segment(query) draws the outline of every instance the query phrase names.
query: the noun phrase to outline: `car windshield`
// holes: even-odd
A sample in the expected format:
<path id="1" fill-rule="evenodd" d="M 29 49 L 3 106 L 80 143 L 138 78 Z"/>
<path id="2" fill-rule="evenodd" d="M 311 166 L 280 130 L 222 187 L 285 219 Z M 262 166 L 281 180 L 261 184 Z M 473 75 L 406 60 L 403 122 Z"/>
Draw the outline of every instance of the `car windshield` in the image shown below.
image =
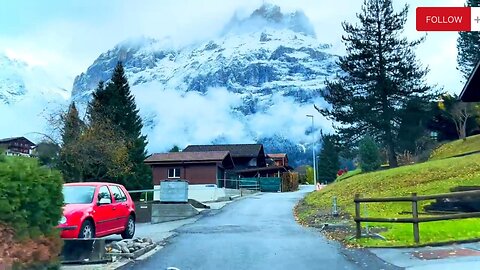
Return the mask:
<path id="1" fill-rule="evenodd" d="M 92 202 L 94 194 L 95 188 L 94 186 L 64 186 L 63 189 L 64 203 L 67 204 L 87 204 Z"/>

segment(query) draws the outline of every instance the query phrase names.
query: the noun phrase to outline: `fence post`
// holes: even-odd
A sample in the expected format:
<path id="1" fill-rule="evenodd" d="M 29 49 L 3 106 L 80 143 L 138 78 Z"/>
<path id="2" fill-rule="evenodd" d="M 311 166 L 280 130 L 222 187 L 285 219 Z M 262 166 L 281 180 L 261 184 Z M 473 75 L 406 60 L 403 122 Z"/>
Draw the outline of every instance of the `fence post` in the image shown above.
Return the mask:
<path id="1" fill-rule="evenodd" d="M 356 201 L 360 198 L 360 195 L 359 194 L 355 194 L 355 201 L 354 199 L 355 205 L 355 213 L 356 231 L 356 237 L 357 239 L 361 238 L 361 223 L 359 219 L 360 219 L 360 202 Z"/>
<path id="2" fill-rule="evenodd" d="M 413 225 L 413 230 L 414 240 L 417 245 L 420 241 L 419 231 L 418 212 L 418 206 L 417 193 L 412 193 L 412 207 Z"/>

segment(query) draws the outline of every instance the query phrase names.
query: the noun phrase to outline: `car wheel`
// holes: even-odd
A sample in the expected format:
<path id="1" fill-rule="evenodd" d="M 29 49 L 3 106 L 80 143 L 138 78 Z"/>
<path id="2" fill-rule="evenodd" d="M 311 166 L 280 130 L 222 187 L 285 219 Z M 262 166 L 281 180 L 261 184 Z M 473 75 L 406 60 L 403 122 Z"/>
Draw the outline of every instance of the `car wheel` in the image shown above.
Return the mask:
<path id="1" fill-rule="evenodd" d="M 127 222 L 125 230 L 121 235 L 123 239 L 129 239 L 133 238 L 133 237 L 135 233 L 135 220 L 133 216 L 131 215 L 130 215 Z"/>
<path id="2" fill-rule="evenodd" d="M 95 228 L 93 224 L 90 220 L 85 220 L 82 224 L 79 234 L 78 238 L 86 239 L 95 238 Z"/>

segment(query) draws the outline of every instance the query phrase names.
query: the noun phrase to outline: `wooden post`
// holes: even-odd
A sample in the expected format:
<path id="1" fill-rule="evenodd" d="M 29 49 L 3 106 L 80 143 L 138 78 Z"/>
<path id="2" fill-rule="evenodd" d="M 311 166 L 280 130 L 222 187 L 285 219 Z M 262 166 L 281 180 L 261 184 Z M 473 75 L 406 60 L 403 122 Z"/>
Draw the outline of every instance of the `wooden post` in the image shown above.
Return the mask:
<path id="1" fill-rule="evenodd" d="M 359 221 L 360 217 L 360 202 L 359 202 L 356 200 L 360 198 L 360 196 L 359 194 L 355 194 L 355 211 L 356 233 L 356 237 L 357 239 L 361 238 L 361 222 Z"/>
<path id="2" fill-rule="evenodd" d="M 417 245 L 420 241 L 419 231 L 418 212 L 418 208 L 417 193 L 412 193 L 412 206 L 413 224 L 413 230 L 414 240 Z"/>

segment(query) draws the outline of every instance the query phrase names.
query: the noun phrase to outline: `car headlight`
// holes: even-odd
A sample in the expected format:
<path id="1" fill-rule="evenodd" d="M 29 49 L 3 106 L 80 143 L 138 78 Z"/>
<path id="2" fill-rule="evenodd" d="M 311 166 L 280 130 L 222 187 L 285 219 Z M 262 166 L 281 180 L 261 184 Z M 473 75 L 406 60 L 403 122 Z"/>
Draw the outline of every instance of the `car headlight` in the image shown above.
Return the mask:
<path id="1" fill-rule="evenodd" d="M 59 224 L 65 224 L 67 222 L 67 218 L 64 216 L 62 216 L 59 222 Z"/>

